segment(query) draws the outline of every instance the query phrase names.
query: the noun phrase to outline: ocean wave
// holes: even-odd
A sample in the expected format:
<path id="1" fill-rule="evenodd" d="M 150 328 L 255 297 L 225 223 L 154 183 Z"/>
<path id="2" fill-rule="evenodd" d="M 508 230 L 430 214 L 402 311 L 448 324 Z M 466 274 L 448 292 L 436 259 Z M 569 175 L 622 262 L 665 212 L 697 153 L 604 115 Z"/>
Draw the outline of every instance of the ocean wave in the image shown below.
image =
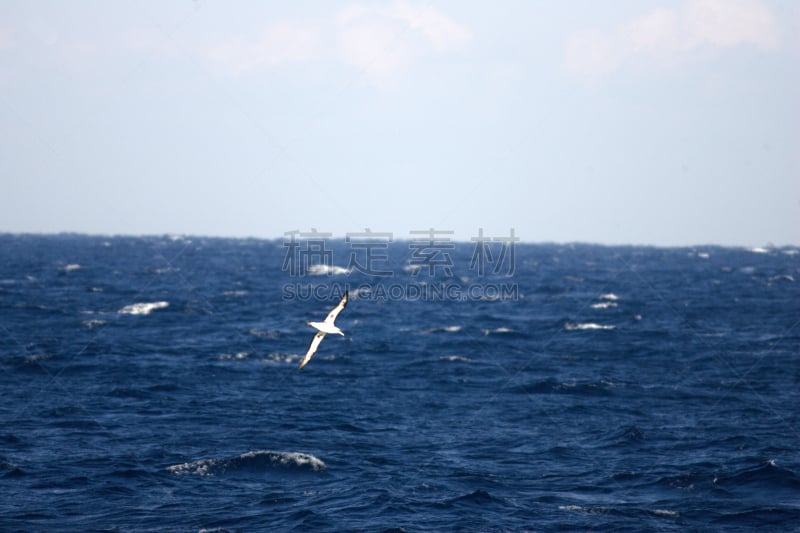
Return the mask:
<path id="1" fill-rule="evenodd" d="M 440 507 L 452 507 L 454 506 L 463 507 L 483 506 L 493 504 L 502 504 L 506 503 L 503 499 L 493 496 L 488 492 L 480 488 L 469 493 L 457 496 L 448 500 L 442 501 L 436 505 Z"/>
<path id="2" fill-rule="evenodd" d="M 234 354 L 225 353 L 218 356 L 218 360 L 243 360 L 249 357 L 249 352 L 238 352 Z"/>
<path id="3" fill-rule="evenodd" d="M 293 365 L 297 364 L 305 356 L 302 354 L 272 352 L 265 356 L 262 361 L 265 363 L 275 365 L 284 365 L 288 364 Z"/>
<path id="4" fill-rule="evenodd" d="M 249 291 L 245 290 L 225 290 L 227 291 L 223 291 L 223 295 L 228 296 L 245 296 L 249 294 Z"/>
<path id="5" fill-rule="evenodd" d="M 615 301 L 619 300 L 619 298 L 616 294 L 612 293 L 607 293 L 599 296 L 598 299 L 605 300 Z"/>
<path id="6" fill-rule="evenodd" d="M 267 472 L 276 470 L 285 471 L 310 472 L 318 472 L 325 471 L 327 467 L 323 461 L 313 455 L 297 452 L 280 452 L 262 450 L 247 452 L 231 458 L 221 459 L 204 459 L 192 462 L 173 465 L 166 468 L 168 472 L 179 475 L 213 476 L 239 472 Z"/>
<path id="7" fill-rule="evenodd" d="M 615 302 L 611 301 L 605 301 L 603 302 L 595 303 L 590 306 L 591 308 L 596 309 L 604 309 L 617 307 L 619 305 Z"/>
<path id="8" fill-rule="evenodd" d="M 72 263 L 64 266 L 63 269 L 66 272 L 77 270 L 81 268 L 81 265 L 76 263 Z"/>
<path id="9" fill-rule="evenodd" d="M 248 334 L 258 337 L 264 337 L 274 339 L 280 338 L 281 334 L 280 331 L 270 330 L 263 330 L 255 328 L 251 328 L 248 332 Z"/>
<path id="10" fill-rule="evenodd" d="M 491 330 L 489 329 L 483 329 L 482 332 L 485 337 L 491 334 L 497 334 L 516 333 L 515 331 L 509 328 L 505 327 L 498 327 Z"/>
<path id="11" fill-rule="evenodd" d="M 615 386 L 608 381 L 592 382 L 575 382 L 571 383 L 558 381 L 553 379 L 545 379 L 511 387 L 507 391 L 517 394 L 572 394 L 582 396 L 603 396 L 612 394 L 611 390 Z"/>
<path id="12" fill-rule="evenodd" d="M 560 505 L 558 510 L 569 511 L 574 511 L 586 513 L 591 514 L 610 514 L 615 512 L 614 508 L 603 506 L 591 506 L 569 505 Z"/>
<path id="13" fill-rule="evenodd" d="M 613 325 L 606 325 L 594 323 L 574 323 L 568 322 L 564 325 L 564 329 L 568 331 L 581 330 L 612 330 L 617 327 Z"/>
<path id="14" fill-rule="evenodd" d="M 308 273 L 312 275 L 345 275 L 350 273 L 352 271 L 350 269 L 335 265 L 316 264 L 312 265 L 308 268 Z"/>
<path id="15" fill-rule="evenodd" d="M 780 281 L 795 282 L 795 281 L 794 277 L 788 274 L 781 274 L 783 275 L 778 275 L 770 277 L 767 281 L 769 285 L 770 284 Z"/>
<path id="16" fill-rule="evenodd" d="M 438 359 L 442 361 L 455 362 L 462 362 L 471 363 L 475 361 L 470 358 L 464 356 L 456 355 L 451 355 L 447 356 L 442 356 Z"/>
<path id="17" fill-rule="evenodd" d="M 462 326 L 458 325 L 449 325 L 451 326 L 435 327 L 426 329 L 421 332 L 427 334 L 432 333 L 456 333 L 462 330 Z"/>
<path id="18" fill-rule="evenodd" d="M 1 476 L 4 478 L 10 478 L 21 477 L 27 474 L 15 464 L 5 461 L 0 461 L 0 472 L 2 472 Z"/>
<path id="19" fill-rule="evenodd" d="M 782 489 L 793 491 L 800 491 L 800 476 L 791 470 L 778 466 L 777 462 L 771 459 L 755 467 L 746 468 L 714 479 L 714 485 L 725 488 L 738 489 L 746 487 L 757 487 L 762 490 L 774 493 Z"/>
<path id="20" fill-rule="evenodd" d="M 119 314 L 142 315 L 149 315 L 152 311 L 165 308 L 169 306 L 169 302 L 165 301 L 159 301 L 157 302 L 148 302 L 136 303 L 125 306 L 118 311 Z"/>

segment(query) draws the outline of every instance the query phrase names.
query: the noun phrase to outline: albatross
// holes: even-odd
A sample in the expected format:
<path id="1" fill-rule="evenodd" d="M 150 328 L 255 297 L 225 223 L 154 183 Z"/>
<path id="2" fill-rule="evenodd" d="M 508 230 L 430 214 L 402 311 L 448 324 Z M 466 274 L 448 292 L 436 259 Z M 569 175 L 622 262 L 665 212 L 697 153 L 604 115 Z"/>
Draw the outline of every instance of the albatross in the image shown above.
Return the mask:
<path id="1" fill-rule="evenodd" d="M 309 362 L 316 352 L 321 342 L 326 334 L 334 334 L 345 335 L 334 323 L 339 314 L 345 307 L 348 300 L 348 292 L 346 291 L 339 302 L 329 313 L 323 322 L 307 322 L 308 325 L 316 329 L 318 331 L 312 339 L 305 356 L 299 366 L 300 370 Z"/>

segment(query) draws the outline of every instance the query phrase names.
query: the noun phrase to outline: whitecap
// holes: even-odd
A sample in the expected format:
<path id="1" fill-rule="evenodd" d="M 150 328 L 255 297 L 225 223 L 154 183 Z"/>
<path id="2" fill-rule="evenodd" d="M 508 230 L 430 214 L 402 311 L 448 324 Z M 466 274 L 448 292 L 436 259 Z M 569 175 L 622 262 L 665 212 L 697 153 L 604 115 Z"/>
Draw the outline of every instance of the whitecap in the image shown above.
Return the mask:
<path id="1" fill-rule="evenodd" d="M 602 295 L 601 295 L 597 298 L 603 300 L 609 300 L 614 301 L 619 300 L 619 298 L 616 294 L 612 293 L 607 293 Z"/>
<path id="2" fill-rule="evenodd" d="M 571 323 L 569 322 L 564 325 L 564 329 L 569 331 L 578 330 L 612 330 L 617 327 L 613 325 L 605 325 L 593 323 Z"/>
<path id="3" fill-rule="evenodd" d="M 71 263 L 73 264 L 68 264 L 62 268 L 66 272 L 77 270 L 81 268 L 81 265 L 76 263 Z"/>
<path id="4" fill-rule="evenodd" d="M 710 254 L 706 252 L 700 252 L 696 255 L 700 258 L 703 259 L 708 259 L 710 258 Z"/>
<path id="5" fill-rule="evenodd" d="M 270 330 L 263 330 L 256 328 L 251 328 L 248 332 L 248 334 L 259 337 L 264 337 L 274 339 L 280 338 L 281 334 L 280 331 Z"/>
<path id="6" fill-rule="evenodd" d="M 601 302 L 592 304 L 590 307 L 596 309 L 604 309 L 616 307 L 619 305 L 615 302 L 611 301 L 604 301 L 606 302 Z"/>
<path id="7" fill-rule="evenodd" d="M 157 268 L 153 270 L 153 272 L 160 275 L 161 274 L 166 274 L 180 272 L 180 268 L 176 267 L 168 266 L 170 267 Z"/>
<path id="8" fill-rule="evenodd" d="M 668 510 L 659 509 L 655 509 L 651 511 L 649 511 L 656 515 L 661 516 L 675 517 L 679 517 L 681 515 L 677 512 Z"/>
<path id="9" fill-rule="evenodd" d="M 439 358 L 441 361 L 456 362 L 465 362 L 469 363 L 474 362 L 474 360 L 464 356 L 456 355 L 451 355 L 449 356 L 442 356 Z"/>
<path id="10" fill-rule="evenodd" d="M 340 266 L 334 265 L 317 264 L 311 265 L 308 269 L 308 273 L 312 275 L 336 275 L 349 274 L 351 270 Z"/>
<path id="11" fill-rule="evenodd" d="M 235 354 L 221 354 L 219 357 L 220 360 L 243 360 L 249 357 L 249 352 L 238 352 Z"/>
<path id="12" fill-rule="evenodd" d="M 107 323 L 105 320 L 93 319 L 91 320 L 87 320 L 82 322 L 83 326 L 91 329 L 92 328 L 96 327 L 101 326 Z"/>
<path id="13" fill-rule="evenodd" d="M 749 250 L 753 253 L 765 254 L 770 252 L 770 250 L 766 248 L 762 247 L 754 247 Z"/>
<path id="14" fill-rule="evenodd" d="M 25 363 L 34 363 L 50 359 L 53 357 L 51 354 L 35 354 L 24 357 Z"/>
<path id="15" fill-rule="evenodd" d="M 249 294 L 250 293 L 246 290 L 228 290 L 223 292 L 223 295 L 228 296 L 245 296 Z"/>
<path id="16" fill-rule="evenodd" d="M 118 311 L 119 314 L 142 315 L 147 315 L 155 310 L 165 308 L 169 306 L 169 302 L 165 301 L 159 301 L 157 302 L 149 302 L 135 303 L 124 307 Z"/>
<path id="17" fill-rule="evenodd" d="M 516 333 L 516 331 L 512 329 L 505 327 L 499 327 L 492 329 L 482 329 L 483 336 L 487 336 L 493 334 L 499 334 Z"/>
<path id="18" fill-rule="evenodd" d="M 459 332 L 462 328 L 462 326 L 456 325 L 452 325 L 448 326 L 440 327 L 435 327 L 429 328 L 422 330 L 422 333 L 428 334 L 433 333 L 438 333 L 442 332 L 451 333 L 455 333 Z"/>
<path id="19" fill-rule="evenodd" d="M 558 510 L 573 511 L 580 511 L 589 510 L 581 506 L 575 505 L 560 505 Z"/>
<path id="20" fill-rule="evenodd" d="M 325 471 L 327 467 L 324 462 L 311 454 L 296 452 L 279 452 L 264 450 L 247 452 L 231 458 L 223 459 L 204 459 L 196 461 L 173 465 L 166 468 L 168 472 L 178 475 L 188 475 L 211 476 L 240 471 L 268 471 L 277 469 L 286 470 L 295 470 L 317 472 Z"/>

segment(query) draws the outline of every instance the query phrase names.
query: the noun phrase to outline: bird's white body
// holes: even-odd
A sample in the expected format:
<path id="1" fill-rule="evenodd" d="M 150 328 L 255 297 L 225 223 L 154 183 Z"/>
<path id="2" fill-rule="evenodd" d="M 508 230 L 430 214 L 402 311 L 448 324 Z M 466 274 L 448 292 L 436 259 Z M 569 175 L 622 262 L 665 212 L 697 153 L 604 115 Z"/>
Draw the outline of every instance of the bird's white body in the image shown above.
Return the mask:
<path id="1" fill-rule="evenodd" d="M 326 334 L 335 334 L 344 335 L 344 333 L 336 326 L 332 323 L 324 322 L 307 322 L 307 325 L 313 327 L 319 331 Z"/>
<path id="2" fill-rule="evenodd" d="M 332 334 L 345 335 L 334 323 L 337 316 L 344 308 L 348 300 L 348 292 L 346 291 L 336 307 L 331 310 L 323 322 L 307 322 L 308 325 L 316 329 L 318 331 L 312 339 L 306 354 L 299 366 L 300 370 L 308 363 L 316 352 L 319 345 L 324 338 L 326 334 Z"/>

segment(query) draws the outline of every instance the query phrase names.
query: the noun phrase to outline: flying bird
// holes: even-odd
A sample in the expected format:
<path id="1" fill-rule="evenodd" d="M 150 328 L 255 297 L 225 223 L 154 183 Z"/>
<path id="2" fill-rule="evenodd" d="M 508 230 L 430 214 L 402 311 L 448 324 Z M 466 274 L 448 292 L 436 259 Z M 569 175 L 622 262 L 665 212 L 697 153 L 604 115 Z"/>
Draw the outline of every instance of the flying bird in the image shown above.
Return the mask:
<path id="1" fill-rule="evenodd" d="M 326 334 L 334 334 L 345 335 L 334 323 L 339 314 L 346 306 L 348 299 L 348 292 L 346 291 L 339 302 L 329 313 L 323 322 L 307 322 L 308 325 L 316 329 L 317 332 L 311 341 L 306 354 L 298 368 L 301 369 L 309 362 L 316 352 L 321 342 Z"/>

